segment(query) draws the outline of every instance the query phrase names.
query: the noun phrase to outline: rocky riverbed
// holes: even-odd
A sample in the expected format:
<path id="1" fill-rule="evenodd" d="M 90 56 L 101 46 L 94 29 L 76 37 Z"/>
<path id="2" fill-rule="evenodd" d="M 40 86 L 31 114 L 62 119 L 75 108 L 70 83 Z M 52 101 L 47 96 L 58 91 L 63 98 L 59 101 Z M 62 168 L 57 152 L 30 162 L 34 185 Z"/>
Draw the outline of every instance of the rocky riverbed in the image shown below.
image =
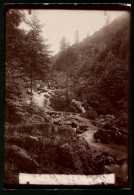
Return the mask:
<path id="1" fill-rule="evenodd" d="M 87 175 L 92 174 L 115 173 L 116 179 L 116 183 L 122 185 L 128 181 L 128 164 L 127 147 L 121 143 L 113 143 L 112 138 L 110 140 L 108 130 L 112 128 L 117 129 L 115 130 L 120 136 L 120 130 L 115 128 L 114 122 L 115 120 L 114 116 L 102 116 L 94 120 L 85 119 L 81 113 L 85 111 L 81 104 L 75 105 L 74 103 L 75 111 L 79 109 L 79 112 L 67 112 L 54 110 L 51 106 L 51 98 L 54 97 L 55 90 L 45 87 L 33 91 L 32 103 L 42 109 L 42 113 L 46 113 L 41 124 L 34 124 L 34 120 L 32 125 L 22 124 L 24 125 L 6 126 L 5 129 L 5 180 L 7 184 L 11 184 L 18 183 L 18 173 L 21 172 L 27 173 L 72 174 L 83 174 Z M 104 132 L 101 131 L 107 131 L 106 133 L 107 138 L 104 137 Z M 12 179 L 13 172 L 14 174 Z"/>

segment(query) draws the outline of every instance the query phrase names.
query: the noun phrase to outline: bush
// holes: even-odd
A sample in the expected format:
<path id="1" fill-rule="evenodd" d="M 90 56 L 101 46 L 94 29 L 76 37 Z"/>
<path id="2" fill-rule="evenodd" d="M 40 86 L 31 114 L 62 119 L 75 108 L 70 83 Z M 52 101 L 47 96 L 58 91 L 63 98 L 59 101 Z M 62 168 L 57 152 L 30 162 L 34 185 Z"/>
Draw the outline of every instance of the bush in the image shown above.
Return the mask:
<path id="1" fill-rule="evenodd" d="M 72 100 L 70 93 L 68 97 L 67 90 L 63 89 L 59 89 L 61 90 L 57 90 L 56 89 L 55 94 L 52 98 L 51 96 L 51 107 L 55 109 L 55 110 L 62 111 L 70 111 L 71 107 L 70 109 L 71 98 Z"/>
<path id="2" fill-rule="evenodd" d="M 93 120 L 96 118 L 97 118 L 98 115 L 97 114 L 96 110 L 95 110 L 91 108 L 92 109 L 88 110 L 84 113 L 80 115 L 81 117 Z"/>

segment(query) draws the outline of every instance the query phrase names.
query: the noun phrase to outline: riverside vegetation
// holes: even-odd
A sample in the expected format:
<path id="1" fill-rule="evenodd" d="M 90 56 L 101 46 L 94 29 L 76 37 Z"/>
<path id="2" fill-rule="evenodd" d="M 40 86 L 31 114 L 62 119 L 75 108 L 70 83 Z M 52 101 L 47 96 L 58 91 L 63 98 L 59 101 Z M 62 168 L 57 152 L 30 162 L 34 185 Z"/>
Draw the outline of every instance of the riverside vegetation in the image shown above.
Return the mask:
<path id="1" fill-rule="evenodd" d="M 92 35 L 87 37 L 83 41 L 70 46 L 62 47 L 62 50 L 54 56 L 51 56 L 46 43 L 41 35 L 41 27 L 35 17 L 31 22 L 27 21 L 23 11 L 11 10 L 6 13 L 6 48 L 5 71 L 5 163 L 4 180 L 6 185 L 18 184 L 18 174 L 21 172 L 27 173 L 54 174 L 83 174 L 87 175 L 91 174 L 116 173 L 116 186 L 123 186 L 128 184 L 128 157 L 129 135 L 129 82 L 130 36 L 130 18 L 129 14 L 125 14 L 115 20 Z M 18 27 L 22 21 L 31 27 L 31 31 L 27 32 Z M 33 93 L 30 92 L 31 66 L 33 75 Z"/>

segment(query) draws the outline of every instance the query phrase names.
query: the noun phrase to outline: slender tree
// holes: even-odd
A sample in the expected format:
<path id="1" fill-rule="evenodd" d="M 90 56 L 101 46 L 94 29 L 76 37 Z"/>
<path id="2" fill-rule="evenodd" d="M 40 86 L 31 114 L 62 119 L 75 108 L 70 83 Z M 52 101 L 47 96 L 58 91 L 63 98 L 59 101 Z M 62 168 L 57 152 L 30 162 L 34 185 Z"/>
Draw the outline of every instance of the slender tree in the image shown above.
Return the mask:
<path id="1" fill-rule="evenodd" d="M 42 32 L 41 27 L 42 29 L 42 27 L 36 17 L 32 17 L 32 20 L 30 21 L 27 20 L 25 15 L 23 11 L 13 10 L 8 10 L 6 14 L 6 45 L 5 49 L 6 73 L 6 76 L 9 71 L 11 73 L 7 75 L 12 79 L 13 75 L 17 73 L 19 75 L 20 75 L 22 71 L 23 73 L 31 78 L 31 85 L 32 87 L 33 78 L 36 79 L 44 79 L 48 71 L 48 67 L 50 60 L 50 55 L 48 51 L 48 46 L 45 41 L 41 34 Z M 30 29 L 28 32 L 23 29 L 20 28 L 21 21 L 22 22 L 26 22 L 27 25 L 29 25 Z"/>
<path id="2" fill-rule="evenodd" d="M 61 39 L 60 44 L 60 51 L 62 51 L 66 49 L 68 45 L 67 41 L 65 36 L 64 35 Z"/>

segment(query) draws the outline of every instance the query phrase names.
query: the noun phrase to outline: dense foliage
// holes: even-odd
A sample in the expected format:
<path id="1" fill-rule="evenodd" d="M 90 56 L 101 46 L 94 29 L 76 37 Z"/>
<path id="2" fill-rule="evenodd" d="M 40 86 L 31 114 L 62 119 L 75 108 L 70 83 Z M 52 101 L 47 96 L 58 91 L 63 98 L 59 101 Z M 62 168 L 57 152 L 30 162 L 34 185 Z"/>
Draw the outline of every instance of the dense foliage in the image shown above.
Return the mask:
<path id="1" fill-rule="evenodd" d="M 48 67 L 50 60 L 49 53 L 47 47 L 41 34 L 41 26 L 38 20 L 34 16 L 31 20 L 27 20 L 23 11 L 13 10 L 9 10 L 6 12 L 5 19 L 6 19 L 5 26 L 6 37 L 5 38 L 5 90 L 5 106 L 6 114 L 5 118 L 7 122 L 15 124 L 20 122 L 27 118 L 26 113 L 28 108 L 30 110 L 29 106 L 26 101 L 31 98 L 27 91 L 30 87 L 31 77 L 32 74 L 33 80 L 35 85 L 35 79 L 39 79 L 46 80 L 46 74 L 48 71 Z M 23 23 L 22 22 L 29 26 L 30 30 L 26 31 L 19 26 Z"/>
<path id="2" fill-rule="evenodd" d="M 50 61 L 48 49 L 46 44 L 45 41 L 41 35 L 41 25 L 40 25 L 38 20 L 33 16 L 31 20 L 32 21 L 28 21 L 25 16 L 24 12 L 16 10 L 8 10 L 6 13 L 6 45 L 5 49 L 6 57 L 6 68 L 11 70 L 18 70 L 18 71 L 23 69 L 24 73 L 28 75 L 31 75 L 31 71 L 33 71 L 33 73 L 36 77 L 37 78 L 43 78 L 45 74 L 48 69 L 48 65 Z M 22 22 L 29 26 L 30 30 L 26 31 L 22 28 L 19 27 Z M 17 64 L 17 66 L 14 65 Z"/>
<path id="3" fill-rule="evenodd" d="M 126 112 L 128 108 L 129 82 L 129 73 L 130 35 L 130 15 L 126 13 L 115 20 L 110 24 L 105 26 L 91 36 L 79 43 L 74 45 L 54 56 L 53 64 L 53 68 L 60 72 L 70 72 L 69 77 L 74 84 L 75 85 L 70 86 L 71 89 L 78 98 L 84 101 L 86 107 L 90 106 L 96 108 L 99 112 L 99 114 L 105 114 L 109 112 L 114 112 L 117 114 L 117 110 L 122 110 Z"/>

